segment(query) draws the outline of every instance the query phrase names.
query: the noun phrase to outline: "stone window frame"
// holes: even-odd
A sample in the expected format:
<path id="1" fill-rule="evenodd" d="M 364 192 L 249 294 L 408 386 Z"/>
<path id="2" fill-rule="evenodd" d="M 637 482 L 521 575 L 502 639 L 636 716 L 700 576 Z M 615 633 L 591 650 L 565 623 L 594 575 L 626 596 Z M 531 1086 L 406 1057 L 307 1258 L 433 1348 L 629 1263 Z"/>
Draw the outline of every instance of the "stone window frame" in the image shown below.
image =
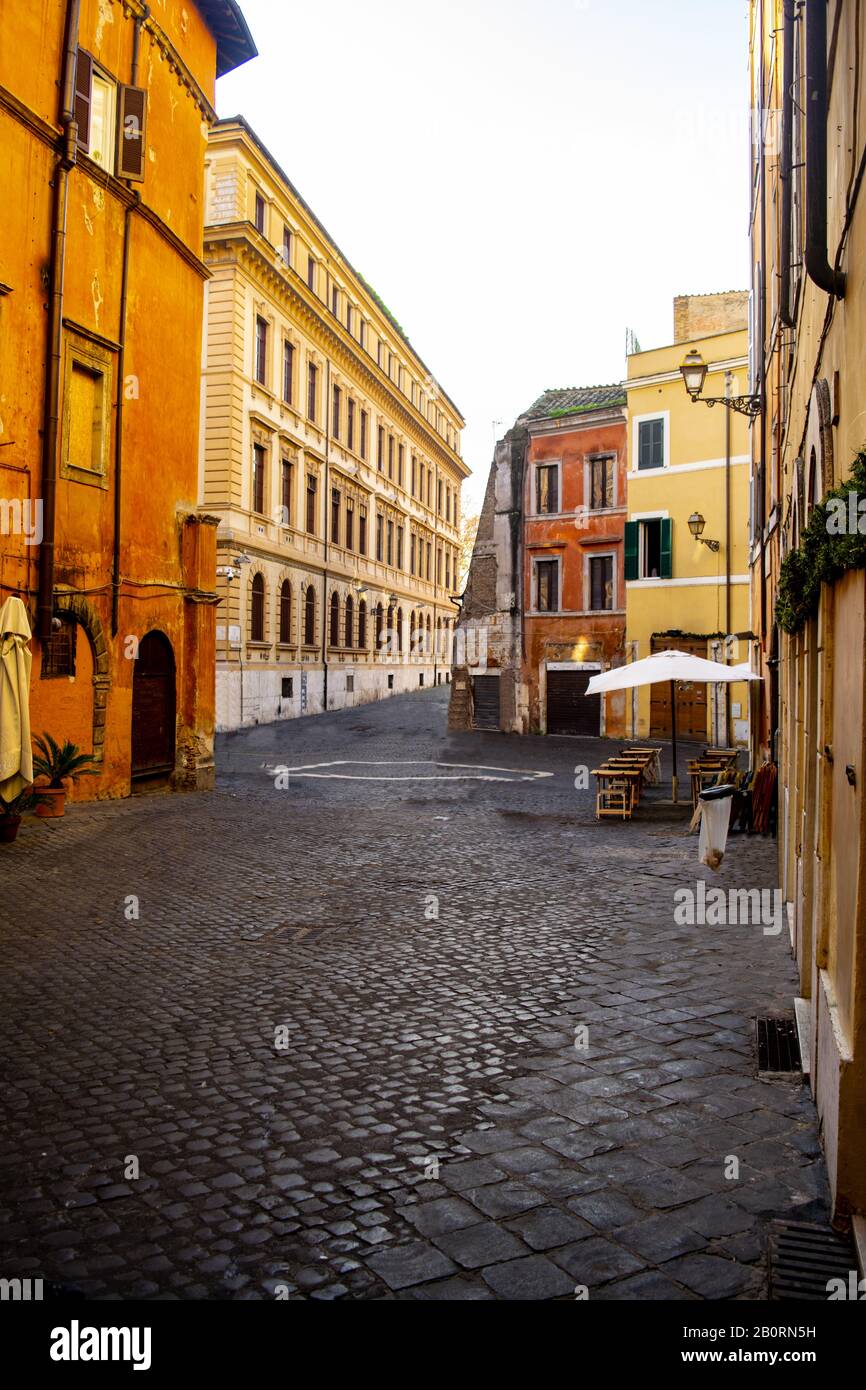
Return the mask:
<path id="1" fill-rule="evenodd" d="M 116 351 L 111 345 L 99 341 L 70 325 L 65 325 L 63 348 L 63 369 L 62 448 L 60 464 L 60 478 L 107 490 L 111 455 L 112 413 L 114 398 L 113 385 Z M 71 435 L 71 381 L 75 363 L 91 376 L 98 376 L 101 380 L 101 405 L 102 427 L 97 466 L 90 470 L 69 461 L 69 450 Z"/>
<path id="2" fill-rule="evenodd" d="M 531 555 L 531 560 L 529 605 L 527 610 L 528 616 L 549 616 L 561 614 L 562 608 L 563 572 L 564 568 L 563 563 L 564 557 L 562 553 L 539 552 Z M 537 566 L 539 562 L 553 562 L 557 565 L 556 582 L 556 607 L 551 609 L 540 609 L 535 606 L 535 602 L 537 591 Z"/>
<path id="3" fill-rule="evenodd" d="M 545 458 L 532 461 L 530 481 L 529 515 L 534 518 L 549 519 L 563 515 L 562 477 L 563 473 L 561 458 Z M 557 498 L 557 508 L 552 511 L 542 511 L 538 509 L 538 476 L 541 468 L 554 468 L 556 472 Z"/>
<path id="4" fill-rule="evenodd" d="M 598 515 L 616 510 L 625 504 L 620 500 L 619 453 L 616 449 L 596 449 L 584 455 L 584 490 L 583 495 L 584 509 L 594 515 Z M 612 460 L 613 472 L 613 499 L 610 507 L 592 508 L 592 474 L 594 461 Z"/>
<path id="5" fill-rule="evenodd" d="M 592 548 L 585 551 L 583 559 L 584 604 L 583 608 L 586 613 L 601 614 L 616 612 L 620 595 L 617 568 L 617 550 L 609 548 Z M 612 599 L 610 608 L 592 608 L 591 572 L 591 560 L 609 558 L 612 563 Z"/>

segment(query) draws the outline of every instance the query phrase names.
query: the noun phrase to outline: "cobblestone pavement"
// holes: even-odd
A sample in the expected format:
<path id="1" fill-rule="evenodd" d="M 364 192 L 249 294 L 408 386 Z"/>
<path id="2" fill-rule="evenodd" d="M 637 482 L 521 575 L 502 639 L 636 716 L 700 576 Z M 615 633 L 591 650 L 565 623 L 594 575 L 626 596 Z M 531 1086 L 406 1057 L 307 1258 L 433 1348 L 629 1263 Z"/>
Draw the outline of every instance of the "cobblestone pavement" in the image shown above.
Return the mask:
<path id="1" fill-rule="evenodd" d="M 36 1276 L 91 1297 L 381 1299 L 571 1299 L 582 1284 L 593 1299 L 765 1297 L 765 1225 L 771 1217 L 827 1218 L 827 1189 L 807 1087 L 755 1078 L 754 1014 L 790 1006 L 796 985 L 786 939 L 753 926 L 676 926 L 672 892 L 703 877 L 725 888 L 772 885 L 775 847 L 771 840 L 734 838 L 717 877 L 697 866 L 697 839 L 643 805 L 635 822 L 595 824 L 591 790 L 575 790 L 574 767 L 595 766 L 605 747 L 594 741 L 445 734 L 445 689 L 222 738 L 217 792 L 74 807 L 63 821 L 27 825 L 2 855 L 0 1027 L 7 1072 L 0 1153 L 2 1277 Z M 324 779 L 291 773 L 285 790 L 264 767 L 323 765 Z M 588 1028 L 587 1051 L 574 1048 L 579 1026 Z M 725 1176 L 731 1155 L 739 1160 L 739 1179 Z"/>

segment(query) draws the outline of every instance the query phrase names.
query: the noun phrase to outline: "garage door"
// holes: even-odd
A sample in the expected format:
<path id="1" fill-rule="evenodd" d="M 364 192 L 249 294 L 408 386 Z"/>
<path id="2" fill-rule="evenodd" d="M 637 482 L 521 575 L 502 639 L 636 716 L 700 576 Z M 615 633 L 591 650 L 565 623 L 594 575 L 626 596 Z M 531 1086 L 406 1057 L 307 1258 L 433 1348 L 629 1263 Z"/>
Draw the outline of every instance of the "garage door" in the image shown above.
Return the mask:
<path id="1" fill-rule="evenodd" d="M 601 697 L 597 695 L 587 697 L 585 693 L 588 682 L 597 672 L 593 670 L 547 670 L 547 733 L 552 734 L 599 736 L 601 726 Z"/>
<path id="2" fill-rule="evenodd" d="M 476 676 L 473 680 L 473 728 L 500 731 L 500 677 Z"/>

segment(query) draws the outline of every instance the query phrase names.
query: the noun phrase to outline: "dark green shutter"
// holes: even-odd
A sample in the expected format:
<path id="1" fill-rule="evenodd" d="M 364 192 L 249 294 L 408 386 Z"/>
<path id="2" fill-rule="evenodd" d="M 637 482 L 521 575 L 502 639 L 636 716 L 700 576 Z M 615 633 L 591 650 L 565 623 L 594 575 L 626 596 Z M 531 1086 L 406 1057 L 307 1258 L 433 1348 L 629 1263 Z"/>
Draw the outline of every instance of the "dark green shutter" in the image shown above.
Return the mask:
<path id="1" fill-rule="evenodd" d="M 639 522 L 626 522 L 624 528 L 624 569 L 625 581 L 638 579 L 638 549 L 639 537 L 638 532 Z"/>
<path id="2" fill-rule="evenodd" d="M 672 520 L 664 517 L 661 521 L 660 566 L 660 577 L 668 579 L 672 577 Z"/>

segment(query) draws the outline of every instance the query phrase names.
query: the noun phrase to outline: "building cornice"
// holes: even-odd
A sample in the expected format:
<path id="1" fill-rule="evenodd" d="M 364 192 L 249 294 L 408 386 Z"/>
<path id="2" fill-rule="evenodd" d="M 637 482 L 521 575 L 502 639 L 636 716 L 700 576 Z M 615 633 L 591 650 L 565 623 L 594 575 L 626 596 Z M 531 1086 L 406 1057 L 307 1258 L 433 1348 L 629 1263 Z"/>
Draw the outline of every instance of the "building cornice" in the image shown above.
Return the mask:
<path id="1" fill-rule="evenodd" d="M 624 383 L 624 388 L 628 391 L 648 386 L 664 384 L 683 380 L 679 367 L 670 370 L 627 379 Z M 737 356 L 708 363 L 708 375 L 748 367 L 748 355 Z"/>

